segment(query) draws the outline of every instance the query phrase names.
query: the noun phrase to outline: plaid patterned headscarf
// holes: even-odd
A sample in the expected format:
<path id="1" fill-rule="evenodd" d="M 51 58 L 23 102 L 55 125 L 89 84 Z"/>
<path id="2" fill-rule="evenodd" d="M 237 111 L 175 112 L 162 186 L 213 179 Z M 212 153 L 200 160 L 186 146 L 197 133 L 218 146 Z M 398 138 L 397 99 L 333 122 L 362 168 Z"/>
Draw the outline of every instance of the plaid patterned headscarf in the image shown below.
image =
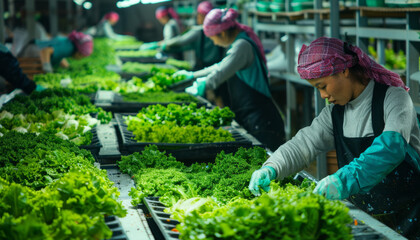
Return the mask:
<path id="1" fill-rule="evenodd" d="M 68 36 L 68 39 L 71 40 L 76 47 L 78 52 L 79 52 L 84 56 L 88 56 L 92 54 L 93 50 L 93 40 L 91 36 L 83 33 L 81 32 L 72 31 Z"/>
<path id="2" fill-rule="evenodd" d="M 213 6 L 211 2 L 209 1 L 204 1 L 200 3 L 197 8 L 197 12 L 203 15 L 207 15 L 213 8 Z"/>
<path id="3" fill-rule="evenodd" d="M 401 87 L 407 91 L 410 89 L 405 86 L 399 75 L 386 69 L 372 59 L 358 47 L 349 45 L 338 39 L 334 38 L 321 37 L 313 41 L 309 46 L 303 45 L 298 57 L 298 65 L 297 69 L 299 74 L 302 79 L 314 79 L 329 76 L 341 72 L 358 64 L 361 66 L 367 76 L 377 82 L 392 86 Z"/>

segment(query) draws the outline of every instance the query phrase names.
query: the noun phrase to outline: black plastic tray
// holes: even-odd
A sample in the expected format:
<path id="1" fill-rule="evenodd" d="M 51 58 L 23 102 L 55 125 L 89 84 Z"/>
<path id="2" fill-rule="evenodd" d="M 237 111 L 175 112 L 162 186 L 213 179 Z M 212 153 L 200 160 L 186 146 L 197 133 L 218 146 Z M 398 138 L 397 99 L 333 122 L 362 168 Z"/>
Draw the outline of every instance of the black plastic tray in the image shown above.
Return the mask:
<path id="1" fill-rule="evenodd" d="M 189 102 L 134 102 L 124 101 L 122 96 L 117 94 L 116 94 L 114 98 L 112 103 L 108 104 L 101 104 L 100 106 L 103 110 L 108 111 L 114 113 L 134 113 L 139 111 L 143 108 L 145 108 L 151 105 L 154 105 L 159 104 L 163 106 L 167 106 L 169 104 L 178 104 L 180 105 L 185 104 L 189 104 Z M 208 107 L 212 104 L 202 98 L 198 98 L 199 102 L 197 103 L 197 107 L 203 107 L 201 106 Z"/>
<path id="2" fill-rule="evenodd" d="M 144 197 L 144 203 L 157 226 L 158 230 L 160 231 L 157 235 L 166 240 L 172 240 L 179 239 L 179 232 L 172 231 L 180 222 L 171 218 L 169 213 L 164 212 L 165 205 L 159 201 L 159 197 Z M 388 239 L 382 234 L 376 231 L 367 225 L 359 221 L 358 225 L 351 224 L 353 239 L 356 240 L 365 240 L 384 239 Z"/>
<path id="3" fill-rule="evenodd" d="M 129 240 L 125 233 L 125 232 L 120 222 L 117 217 L 113 216 L 109 216 L 105 217 L 105 222 L 112 232 L 112 237 L 108 240 Z"/>
<path id="4" fill-rule="evenodd" d="M 99 152 L 102 145 L 99 140 L 97 133 L 97 131 L 96 127 L 95 127 L 91 129 L 92 135 L 92 140 L 90 145 L 80 145 L 79 148 L 88 150 L 89 151 L 90 151 L 95 159 L 98 160 Z"/>
<path id="5" fill-rule="evenodd" d="M 120 60 L 124 63 L 127 62 L 131 62 L 148 63 L 166 63 L 166 60 L 169 58 L 165 57 L 159 58 L 159 59 L 155 57 L 125 57 L 119 56 Z"/>
<path id="6" fill-rule="evenodd" d="M 143 150 L 147 146 L 151 144 L 157 145 L 160 150 L 165 150 L 167 154 L 172 154 L 177 160 L 188 164 L 196 162 L 213 162 L 217 154 L 219 154 L 222 150 L 226 153 L 232 153 L 237 151 L 240 147 L 249 148 L 253 146 L 252 142 L 232 127 L 223 127 L 231 132 L 236 141 L 228 142 L 206 143 L 187 144 L 181 143 L 156 143 L 150 142 L 144 143 L 135 141 L 132 132 L 127 130 L 127 125 L 122 116 L 135 115 L 134 113 L 132 114 L 115 114 L 114 116 L 117 121 L 119 133 L 121 137 L 121 141 L 120 150 L 130 153 L 139 152 Z"/>
<path id="7" fill-rule="evenodd" d="M 163 211 L 166 207 L 160 202 L 158 197 L 144 197 L 144 203 L 148 211 L 153 218 L 154 222 L 157 226 L 159 233 L 153 233 L 157 239 L 163 239 L 168 240 L 179 239 L 179 232 L 173 230 L 179 222 L 179 221 L 170 218 L 170 214 L 166 213 Z"/>

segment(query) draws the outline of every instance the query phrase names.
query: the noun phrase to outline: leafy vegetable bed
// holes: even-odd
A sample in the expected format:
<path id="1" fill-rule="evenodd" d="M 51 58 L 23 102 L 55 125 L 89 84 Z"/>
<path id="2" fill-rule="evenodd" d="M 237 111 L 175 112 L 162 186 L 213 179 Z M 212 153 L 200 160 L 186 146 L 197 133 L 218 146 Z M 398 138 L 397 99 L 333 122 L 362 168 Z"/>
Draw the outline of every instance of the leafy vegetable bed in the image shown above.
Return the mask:
<path id="1" fill-rule="evenodd" d="M 122 144 L 121 148 L 130 153 L 142 151 L 147 145 L 152 144 L 157 145 L 161 150 L 165 150 L 175 156 L 180 161 L 190 163 L 195 161 L 202 162 L 207 162 L 213 160 L 218 153 L 223 150 L 227 153 L 235 152 L 238 148 L 243 147 L 247 148 L 252 146 L 252 142 L 231 127 L 225 127 L 225 129 L 232 133 L 232 136 L 236 141 L 211 143 L 196 143 L 192 144 L 182 143 L 168 143 L 146 142 L 137 142 L 134 138 L 133 133 L 127 129 L 127 124 L 125 123 L 124 116 L 130 116 L 127 114 L 114 114 L 118 124 L 118 128 L 121 135 Z"/>
<path id="2" fill-rule="evenodd" d="M 260 167 L 267 158 L 266 152 L 261 148 L 241 149 L 234 154 L 226 154 L 222 152 L 217 156 L 214 163 L 204 164 L 194 164 L 188 167 L 178 162 L 171 155 L 167 156 L 157 150 L 156 146 L 150 146 L 140 154 L 134 154 L 123 158 L 119 165 L 121 170 L 134 175 L 137 187 L 130 192 L 134 205 L 142 200 L 146 203 L 156 222 L 168 239 L 179 237 L 183 239 L 352 239 L 350 225 L 352 220 L 345 205 L 338 201 L 330 201 L 319 195 L 312 193 L 315 185 L 305 180 L 300 186 L 296 186 L 297 182 L 290 178 L 285 179 L 280 182 L 272 182 L 270 191 L 258 197 L 254 197 L 247 188 L 252 172 Z M 158 200 L 149 196 L 160 196 Z"/>

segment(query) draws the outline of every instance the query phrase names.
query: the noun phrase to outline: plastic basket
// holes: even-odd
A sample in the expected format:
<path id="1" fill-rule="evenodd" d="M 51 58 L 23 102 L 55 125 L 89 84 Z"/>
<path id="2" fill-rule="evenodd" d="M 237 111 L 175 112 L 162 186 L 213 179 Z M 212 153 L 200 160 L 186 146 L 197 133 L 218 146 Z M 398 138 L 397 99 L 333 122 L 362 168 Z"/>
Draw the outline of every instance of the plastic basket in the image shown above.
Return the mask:
<path id="1" fill-rule="evenodd" d="M 136 114 L 132 114 L 115 114 L 115 118 L 117 121 L 119 133 L 121 137 L 121 142 L 120 149 L 128 153 L 140 152 L 147 146 L 151 144 L 157 145 L 159 149 L 171 154 L 178 160 L 188 165 L 197 162 L 213 162 L 217 154 L 223 151 L 226 153 L 232 153 L 237 151 L 240 147 L 249 148 L 253 146 L 252 142 L 232 127 L 223 127 L 231 132 L 236 141 L 228 142 L 206 143 L 194 143 L 190 144 L 184 143 L 158 143 L 148 142 L 144 143 L 135 141 L 132 132 L 127 130 L 127 125 L 123 117 Z"/>

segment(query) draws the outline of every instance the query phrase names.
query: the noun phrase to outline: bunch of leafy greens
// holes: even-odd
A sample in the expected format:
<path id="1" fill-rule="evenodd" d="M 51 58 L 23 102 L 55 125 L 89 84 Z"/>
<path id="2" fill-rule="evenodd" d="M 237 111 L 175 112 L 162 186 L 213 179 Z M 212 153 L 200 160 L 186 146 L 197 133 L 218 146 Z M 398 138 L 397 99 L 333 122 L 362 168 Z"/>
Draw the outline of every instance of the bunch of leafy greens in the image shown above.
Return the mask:
<path id="1" fill-rule="evenodd" d="M 155 105 L 151 105 L 141 110 L 136 117 L 129 116 L 125 117 L 127 124 L 127 130 L 132 131 L 137 142 L 177 143 L 210 143 L 235 141 L 230 132 L 222 128 L 216 128 L 221 126 L 230 124 L 235 114 L 228 107 L 221 109 L 217 107 L 211 110 L 204 107 L 198 108 L 196 102 L 189 105 L 168 104 L 166 107 L 159 104 Z"/>
<path id="2" fill-rule="evenodd" d="M 183 216 L 181 224 L 177 226 L 181 239 L 352 239 L 350 224 L 352 219 L 348 214 L 348 210 L 343 203 L 336 201 L 330 201 L 322 196 L 312 193 L 313 185 L 308 188 L 302 188 L 289 184 L 284 187 L 280 187 L 278 183 L 272 182 L 270 193 L 263 193 L 260 197 L 250 200 L 240 198 L 234 200 L 223 206 L 215 207 L 209 211 L 204 211 L 199 208 L 197 210 L 190 210 Z"/>
<path id="3" fill-rule="evenodd" d="M 159 52 L 156 50 L 121 50 L 116 52 L 116 55 L 120 57 L 144 57 L 142 58 L 149 57 L 153 57 Z"/>
<path id="4" fill-rule="evenodd" d="M 119 164 L 121 171 L 134 175 L 136 183 L 136 188 L 131 190 L 130 194 L 133 199 L 133 204 L 137 204 L 141 203 L 144 197 L 155 196 L 160 196 L 160 200 L 167 206 L 171 206 L 179 200 L 194 197 L 213 197 L 217 203 L 225 203 L 236 197 L 240 197 L 250 199 L 252 196 L 247 188 L 252 172 L 260 167 L 267 158 L 264 148 L 256 147 L 249 149 L 241 148 L 234 154 L 226 154 L 222 152 L 216 157 L 215 162 L 207 165 L 202 163 L 195 163 L 188 167 L 181 163 L 176 161 L 172 156 L 164 157 L 164 153 L 160 152 L 155 145 L 150 145 L 143 150 L 141 155 L 135 154 L 123 157 Z M 172 177 L 177 181 L 171 181 Z"/>
<path id="5" fill-rule="evenodd" d="M 177 70 L 175 67 L 167 65 L 163 65 L 148 63 L 129 62 L 125 62 L 121 67 L 121 70 L 126 73 L 146 73 L 163 72 L 171 74 L 175 73 Z"/>
<path id="6" fill-rule="evenodd" d="M 80 115 L 98 113 L 101 117 L 99 120 L 103 123 L 108 123 L 112 117 L 112 113 L 108 113 L 92 104 L 89 97 L 71 89 L 61 88 L 49 89 L 39 92 L 34 92 L 28 96 L 18 95 L 11 101 L 4 105 L 2 109 L 14 114 L 34 114 L 40 118 L 47 113 L 53 113 L 54 111 L 61 110 L 67 114 L 71 114 Z"/>
<path id="7" fill-rule="evenodd" d="M 180 69 L 191 70 L 192 68 L 191 64 L 187 61 L 179 60 L 173 58 L 169 58 L 166 60 L 166 64 L 171 65 Z"/>
<path id="8" fill-rule="evenodd" d="M 112 232 L 105 223 L 104 218 L 104 214 L 108 215 L 125 216 L 126 212 L 116 200 L 119 194 L 117 189 L 105 178 L 94 173 L 90 170 L 71 170 L 61 178 L 44 189 L 36 191 L 16 183 L 10 183 L 0 178 L 0 239 L 97 239 L 106 239 L 112 237 Z"/>
<path id="9" fill-rule="evenodd" d="M 57 110 L 51 113 L 44 113 L 38 112 L 35 114 L 17 114 L 15 115 L 6 111 L 0 112 L 0 136 L 10 131 L 15 131 L 23 133 L 34 133 L 38 134 L 42 132 L 49 132 L 58 136 L 65 140 L 69 140 L 79 145 L 90 145 L 92 138 L 92 132 L 90 131 L 99 121 L 88 114 L 82 115 L 81 116 L 66 114 L 62 111 Z"/>
<path id="10" fill-rule="evenodd" d="M 32 188 L 37 190 L 45 187 L 60 178 L 66 173 L 72 169 L 84 169 L 89 170 L 104 178 L 107 174 L 102 170 L 100 170 L 93 166 L 94 159 L 89 151 L 83 149 L 79 149 L 74 143 L 67 141 L 61 139 L 48 132 L 42 133 L 38 135 L 32 134 L 24 134 L 16 132 L 9 132 L 0 138 L 0 148 L 2 153 L 0 157 L 0 177 L 10 182 L 15 182 Z"/>
<path id="11" fill-rule="evenodd" d="M 159 103 L 168 103 L 172 102 L 185 103 L 198 102 L 197 98 L 187 93 L 181 93 L 169 91 L 170 92 L 146 92 L 142 94 L 138 93 L 126 93 L 122 94 L 124 101 L 133 102 L 147 102 L 152 103 L 150 102 Z"/>
<path id="12" fill-rule="evenodd" d="M 172 122 L 168 122 L 164 124 L 157 124 L 141 121 L 131 121 L 127 129 L 133 132 L 134 138 L 137 142 L 162 143 L 186 143 L 184 144 L 203 143 L 230 142 L 235 141 L 230 132 L 221 128 L 217 129 L 210 126 L 203 127 L 194 125 L 179 126 Z"/>
<path id="13" fill-rule="evenodd" d="M 168 104 L 165 108 L 165 106 L 159 104 L 155 105 L 151 105 L 146 108 L 144 108 L 137 114 L 137 118 L 141 121 L 145 121 L 150 122 L 156 124 L 161 124 L 165 123 L 172 122 L 179 126 L 195 125 L 200 126 L 210 126 L 217 127 L 230 125 L 235 115 L 228 107 L 221 108 L 217 107 L 213 109 L 207 109 L 203 106 L 199 108 L 196 103 L 192 103 L 188 105 L 184 104 L 180 105 L 176 104 Z"/>

